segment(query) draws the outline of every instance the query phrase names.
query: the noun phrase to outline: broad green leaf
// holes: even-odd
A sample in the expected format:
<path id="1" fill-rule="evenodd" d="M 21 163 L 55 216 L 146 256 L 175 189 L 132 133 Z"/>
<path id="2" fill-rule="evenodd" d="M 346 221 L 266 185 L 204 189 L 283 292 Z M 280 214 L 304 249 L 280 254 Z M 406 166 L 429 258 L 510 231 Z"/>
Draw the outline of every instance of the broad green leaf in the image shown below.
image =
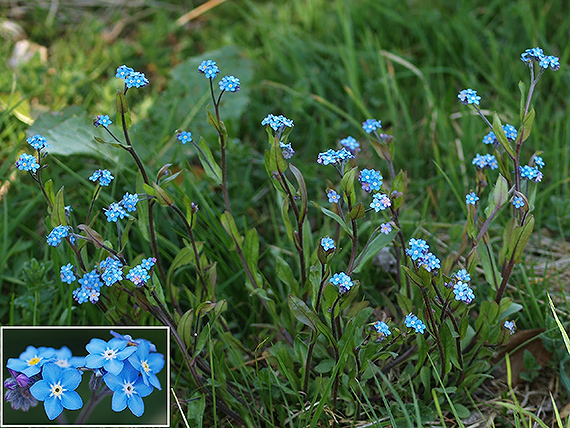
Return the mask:
<path id="1" fill-rule="evenodd" d="M 258 270 L 259 248 L 259 237 L 256 229 L 252 228 L 246 232 L 243 249 L 243 253 L 246 260 L 248 266 L 251 272 L 255 272 Z"/>
<path id="2" fill-rule="evenodd" d="M 310 308 L 299 298 L 289 293 L 287 300 L 288 305 L 292 313 L 298 321 L 308 326 L 312 331 L 317 332 L 317 323 L 318 317 L 316 313 Z"/>
<path id="3" fill-rule="evenodd" d="M 495 256 L 494 257 L 492 246 L 485 242 L 483 242 L 478 245 L 477 249 L 481 263 L 483 267 L 485 279 L 491 286 L 495 290 L 502 280 L 502 277 L 499 272 L 496 265 Z"/>
<path id="4" fill-rule="evenodd" d="M 173 199 L 169 194 L 169 193 L 156 183 L 152 181 L 152 185 L 154 189 L 156 199 L 161 206 L 172 206 L 174 203 Z"/>
<path id="5" fill-rule="evenodd" d="M 53 181 L 51 178 L 44 183 L 44 188 L 52 209 L 55 205 L 55 197 Z"/>
<path id="6" fill-rule="evenodd" d="M 392 231 L 387 235 L 383 233 L 380 233 L 376 236 L 370 242 L 366 244 L 361 253 L 357 256 L 355 264 L 355 268 L 353 270 L 354 273 L 359 273 L 366 263 L 376 255 L 380 250 L 388 245 L 394 239 L 397 234 L 399 229 L 394 227 Z"/>
<path id="7" fill-rule="evenodd" d="M 66 226 L 67 222 L 65 214 L 64 192 L 64 188 L 62 186 L 55 197 L 55 203 L 51 214 L 51 218 L 52 228 L 54 228 L 60 225 Z"/>
<path id="8" fill-rule="evenodd" d="M 295 294 L 299 294 L 300 288 L 299 281 L 295 277 L 293 271 L 287 262 L 281 257 L 277 257 L 277 267 L 276 265 L 277 277 L 285 284 L 287 293 Z"/>
<path id="9" fill-rule="evenodd" d="M 225 212 L 220 216 L 220 220 L 222 225 L 228 234 L 233 238 L 234 241 L 241 249 L 243 241 L 243 237 L 239 233 L 233 217 L 230 212 Z"/>
<path id="10" fill-rule="evenodd" d="M 508 198 L 508 183 L 503 175 L 499 174 L 498 178 L 493 190 L 489 195 L 488 205 L 485 210 L 485 214 L 487 218 L 491 215 L 496 206 L 501 207 L 507 202 Z"/>
<path id="11" fill-rule="evenodd" d="M 345 221 L 337 214 L 323 207 L 321 207 L 316 204 L 313 204 L 318 208 L 327 216 L 335 220 L 345 231 L 349 236 L 352 236 L 352 232 L 349 228 Z"/>
<path id="12" fill-rule="evenodd" d="M 394 210 L 396 211 L 402 206 L 404 202 L 407 189 L 407 175 L 402 169 L 393 180 L 391 188 L 391 193 L 396 192 L 400 195 L 393 198 L 392 201 Z"/>
<path id="13" fill-rule="evenodd" d="M 523 134 L 521 142 L 524 142 L 530 136 L 535 116 L 535 111 L 533 106 L 532 105 L 530 110 L 524 118 L 523 121 L 521 130 L 518 132 L 523 133 Z"/>
<path id="14" fill-rule="evenodd" d="M 173 274 L 174 274 L 177 269 L 183 266 L 190 264 L 194 265 L 195 261 L 195 256 L 192 248 L 188 247 L 183 247 L 177 254 L 174 259 L 171 263 L 167 275 L 167 284 L 171 284 Z"/>
<path id="15" fill-rule="evenodd" d="M 13 115 L 21 121 L 29 126 L 33 124 L 34 120 L 32 117 L 31 112 L 30 105 L 27 98 L 25 98 L 19 91 L 15 91 L 10 93 L 0 93 L 0 111 L 7 111 Z"/>
<path id="16" fill-rule="evenodd" d="M 363 204 L 359 202 L 359 203 L 354 206 L 352 210 L 348 213 L 348 218 L 355 220 L 362 219 L 365 215 L 366 209 Z"/>

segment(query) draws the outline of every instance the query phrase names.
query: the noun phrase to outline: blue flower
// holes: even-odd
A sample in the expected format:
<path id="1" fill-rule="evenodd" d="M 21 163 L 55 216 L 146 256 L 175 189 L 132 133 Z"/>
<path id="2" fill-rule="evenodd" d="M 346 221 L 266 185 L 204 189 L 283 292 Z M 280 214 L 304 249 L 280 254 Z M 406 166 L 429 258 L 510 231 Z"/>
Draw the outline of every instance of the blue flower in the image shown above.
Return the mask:
<path id="1" fill-rule="evenodd" d="M 514 207 L 518 209 L 524 206 L 525 204 L 523 198 L 520 196 L 515 196 L 512 201 L 512 203 L 514 206 Z"/>
<path id="2" fill-rule="evenodd" d="M 82 278 L 78 280 L 80 287 L 74 290 L 72 294 L 74 298 L 78 303 L 82 304 L 88 300 L 92 303 L 97 303 L 100 293 L 100 289 L 103 284 L 101 281 L 100 277 L 96 270 L 92 270 L 92 271 L 84 274 Z"/>
<path id="3" fill-rule="evenodd" d="M 521 60 L 527 64 L 527 65 L 532 66 L 532 62 L 533 60 L 538 61 L 542 60 L 544 58 L 544 54 L 542 49 L 539 47 L 535 47 L 537 48 L 526 49 L 521 55 Z"/>
<path id="4" fill-rule="evenodd" d="M 141 265 L 137 265 L 130 270 L 126 277 L 130 281 L 137 286 L 140 286 L 146 283 L 150 278 L 147 270 Z"/>
<path id="5" fill-rule="evenodd" d="M 135 416 L 140 417 L 144 412 L 144 403 L 142 399 L 152 393 L 153 389 L 152 385 L 145 384 L 138 371 L 132 367 L 130 363 L 126 361 L 121 372 L 116 374 L 108 373 L 103 376 L 104 381 L 109 388 L 113 391 L 112 404 L 113 411 L 120 412 L 128 407 Z M 128 347 L 135 350 L 135 347 Z"/>
<path id="6" fill-rule="evenodd" d="M 70 284 L 77 279 L 74 274 L 73 269 L 74 269 L 73 264 L 69 263 L 66 265 L 61 266 L 60 271 L 61 281 Z"/>
<path id="7" fill-rule="evenodd" d="M 533 167 L 526 165 L 524 166 L 519 166 L 519 170 L 521 177 L 521 178 L 525 178 L 531 180 L 535 180 L 538 176 L 540 172 L 537 166 Z"/>
<path id="8" fill-rule="evenodd" d="M 409 313 L 405 318 L 405 326 L 409 328 L 413 328 L 417 334 L 418 333 L 423 334 L 426 328 L 426 325 L 417 316 L 412 313 Z"/>
<path id="9" fill-rule="evenodd" d="M 382 223 L 380 226 L 380 233 L 383 233 L 387 235 L 392 231 L 392 225 L 389 223 Z"/>
<path id="10" fill-rule="evenodd" d="M 46 138 L 39 134 L 37 134 L 31 137 L 30 137 L 26 140 L 31 146 L 37 150 L 40 150 L 44 148 L 49 148 L 51 147 L 47 142 Z"/>
<path id="11" fill-rule="evenodd" d="M 109 117 L 108 115 L 98 115 L 94 121 L 93 122 L 94 126 L 98 127 L 101 126 L 108 128 L 109 125 L 113 123 L 112 122 Z"/>
<path id="12" fill-rule="evenodd" d="M 360 146 L 356 139 L 353 136 L 349 136 L 345 138 L 340 140 L 340 144 L 348 149 L 353 154 L 359 151 L 360 151 Z"/>
<path id="13" fill-rule="evenodd" d="M 332 164 L 343 164 L 350 159 L 353 159 L 355 156 L 349 151 L 344 147 L 337 151 L 333 149 L 328 150 L 319 154 L 317 159 L 317 163 L 325 165 Z"/>
<path id="14" fill-rule="evenodd" d="M 83 406 L 83 402 L 80 396 L 75 390 L 79 385 L 82 377 L 81 372 L 75 369 L 64 369 L 54 364 L 50 363 L 45 365 L 42 370 L 42 375 L 43 379 L 32 385 L 30 389 L 31 394 L 39 401 L 44 401 L 44 408 L 49 419 L 52 420 L 61 414 L 64 408 L 70 410 L 78 410 Z"/>
<path id="15" fill-rule="evenodd" d="M 208 78 L 210 79 L 214 79 L 219 71 L 219 69 L 215 62 L 211 60 L 203 60 L 199 66 L 198 67 L 198 71 L 203 74 Z"/>
<path id="16" fill-rule="evenodd" d="M 479 100 L 480 102 L 481 97 L 477 95 L 477 91 L 475 91 L 469 88 L 470 89 L 465 89 L 459 92 L 458 97 L 461 103 L 465 105 L 470 104 L 479 105 Z"/>
<path id="17" fill-rule="evenodd" d="M 221 91 L 233 92 L 237 92 L 240 88 L 240 80 L 234 76 L 229 75 L 231 76 L 224 76 L 219 83 L 219 87 Z"/>
<path id="18" fill-rule="evenodd" d="M 105 210 L 105 214 L 108 222 L 117 222 L 119 218 L 122 219 L 128 216 L 128 214 L 125 210 L 121 205 L 120 203 L 116 202 L 115 202 L 110 205 L 108 209 Z"/>
<path id="19" fill-rule="evenodd" d="M 112 374 L 117 375 L 124 369 L 124 361 L 136 351 L 136 347 L 132 346 L 127 346 L 128 342 L 118 338 L 114 338 L 107 342 L 98 338 L 94 338 L 86 345 L 86 349 L 89 353 L 85 358 L 85 367 L 93 369 L 102 368 Z"/>
<path id="20" fill-rule="evenodd" d="M 423 266 L 429 273 L 433 270 L 439 269 L 441 267 L 441 263 L 439 259 L 432 253 L 428 252 L 422 256 L 419 260 L 418 258 L 418 267 Z"/>
<path id="21" fill-rule="evenodd" d="M 362 123 L 362 128 L 369 134 L 378 129 L 382 128 L 381 123 L 382 122 L 376 119 L 367 119 L 366 121 Z"/>
<path id="22" fill-rule="evenodd" d="M 483 143 L 486 144 L 493 144 L 498 143 L 498 141 L 494 132 L 492 131 L 491 130 L 488 134 L 487 133 L 483 139 Z"/>
<path id="23" fill-rule="evenodd" d="M 542 157 L 540 156 L 535 156 L 534 159 L 534 164 L 540 169 L 542 169 L 545 165 L 545 164 Z"/>
<path id="24" fill-rule="evenodd" d="M 129 194 L 127 191 L 123 197 L 120 203 L 126 210 L 127 212 L 131 212 L 136 211 L 136 206 L 139 200 L 138 195 L 139 194 Z"/>
<path id="25" fill-rule="evenodd" d="M 90 181 L 96 182 L 98 181 L 101 186 L 108 186 L 114 178 L 108 170 L 104 169 L 97 169 L 89 178 Z"/>
<path id="26" fill-rule="evenodd" d="M 138 344 L 136 352 L 127 359 L 134 369 L 139 371 L 142 377 L 142 379 L 145 385 L 151 385 L 157 389 L 161 390 L 160 382 L 156 375 L 156 374 L 160 372 L 164 366 L 165 362 L 163 354 L 150 351 L 150 342 L 143 340 Z"/>
<path id="27" fill-rule="evenodd" d="M 183 132 L 178 133 L 177 135 L 177 139 L 183 143 L 181 144 L 185 144 L 188 142 L 192 142 L 191 132 L 181 131 Z"/>
<path id="28" fill-rule="evenodd" d="M 373 325 L 373 326 L 377 333 L 381 334 L 383 336 L 388 336 L 392 334 L 390 330 L 388 325 L 383 321 L 376 321 Z"/>
<path id="29" fill-rule="evenodd" d="M 19 170 L 30 171 L 34 173 L 40 168 L 40 166 L 35 156 L 24 153 L 24 154 L 20 155 L 19 159 L 15 163 L 15 165 Z"/>
<path id="30" fill-rule="evenodd" d="M 506 328 L 509 331 L 511 335 L 515 333 L 516 329 L 516 325 L 515 325 L 514 321 L 510 321 L 506 320 L 505 321 L 503 325 L 505 329 Z"/>
<path id="31" fill-rule="evenodd" d="M 58 350 L 55 350 L 54 355 L 54 359 L 53 363 L 62 368 L 74 368 L 83 367 L 85 364 L 85 357 L 77 357 L 73 356 L 71 350 L 66 346 L 64 346 Z"/>
<path id="32" fill-rule="evenodd" d="M 517 137 L 518 134 L 516 128 L 513 126 L 509 124 L 506 124 L 502 126 L 504 132 L 508 140 L 514 141 Z"/>
<path id="33" fill-rule="evenodd" d="M 462 281 L 459 281 L 453 285 L 453 291 L 455 295 L 455 300 L 464 302 L 468 304 L 472 302 L 475 298 L 474 292 L 467 283 L 463 283 Z"/>
<path id="34" fill-rule="evenodd" d="M 116 75 L 115 76 L 124 80 L 130 74 L 134 72 L 134 69 L 131 68 L 126 66 L 127 65 L 123 65 L 119 67 L 118 67 L 116 71 Z"/>
<path id="35" fill-rule="evenodd" d="M 149 270 L 156 264 L 157 259 L 153 257 L 148 257 L 150 258 L 143 259 L 141 262 L 140 267 L 141 265 L 144 269 Z"/>
<path id="36" fill-rule="evenodd" d="M 69 230 L 72 229 L 68 226 L 58 225 L 46 236 L 48 245 L 55 247 L 61 243 L 62 239 L 69 236 Z"/>
<path id="37" fill-rule="evenodd" d="M 51 361 L 55 349 L 43 347 L 37 348 L 31 345 L 26 348 L 26 350 L 20 354 L 18 359 L 14 358 L 9 358 L 6 367 L 9 369 L 23 374 L 28 377 L 31 377 L 39 373 L 43 365 Z"/>
<path id="38" fill-rule="evenodd" d="M 104 271 L 101 275 L 101 277 L 104 281 L 105 285 L 109 287 L 122 280 L 123 276 L 122 268 L 119 266 L 109 266 L 104 269 Z"/>
<path id="39" fill-rule="evenodd" d="M 384 210 L 391 206 L 391 202 L 388 196 L 389 195 L 377 193 L 373 195 L 373 200 L 370 204 L 370 207 L 375 210 L 375 212 L 383 211 Z"/>
<path id="40" fill-rule="evenodd" d="M 377 171 L 373 169 L 363 169 L 360 173 L 359 179 L 361 183 L 362 188 L 367 192 L 371 192 L 373 190 L 379 191 L 380 187 L 383 183 L 383 176 Z"/>
<path id="41" fill-rule="evenodd" d="M 414 261 L 418 260 L 428 253 L 429 247 L 425 240 L 419 239 L 411 238 L 408 244 L 410 248 L 405 249 L 407 255 Z"/>
<path id="42" fill-rule="evenodd" d="M 276 116 L 272 114 L 269 114 L 262 120 L 261 125 L 264 126 L 269 125 L 274 131 L 280 134 L 285 127 L 294 127 L 293 120 L 287 118 L 282 115 Z"/>
<path id="43" fill-rule="evenodd" d="M 336 247 L 333 239 L 327 236 L 321 239 L 321 245 L 324 251 L 327 251 L 336 249 Z"/>
<path id="44" fill-rule="evenodd" d="M 460 281 L 465 282 L 467 282 L 471 280 L 470 274 L 464 269 L 461 269 L 453 275 L 453 277 Z"/>
<path id="45" fill-rule="evenodd" d="M 329 280 L 331 284 L 339 287 L 339 293 L 343 294 L 347 292 L 352 288 L 354 284 L 350 277 L 344 271 L 339 273 L 335 273 L 331 279 Z"/>
<path id="46" fill-rule="evenodd" d="M 144 87 L 149 84 L 149 80 L 146 78 L 144 73 L 134 71 L 132 72 L 126 76 L 124 80 L 127 88 L 137 87 L 136 88 Z"/>
<path id="47" fill-rule="evenodd" d="M 334 190 L 333 191 L 332 189 L 327 192 L 327 196 L 329 203 L 339 203 L 340 199 L 340 195 Z"/>
<path id="48" fill-rule="evenodd" d="M 475 205 L 479 198 L 475 193 L 476 192 L 470 192 L 470 193 L 466 195 L 466 204 L 468 204 Z"/>
<path id="49" fill-rule="evenodd" d="M 148 342 L 150 345 L 150 352 L 157 352 L 156 346 L 147 340 L 145 339 L 133 339 L 131 335 L 125 334 L 127 335 L 122 335 L 110 329 L 110 333 L 113 337 L 121 339 L 127 341 L 129 345 L 137 346 L 144 341 Z"/>

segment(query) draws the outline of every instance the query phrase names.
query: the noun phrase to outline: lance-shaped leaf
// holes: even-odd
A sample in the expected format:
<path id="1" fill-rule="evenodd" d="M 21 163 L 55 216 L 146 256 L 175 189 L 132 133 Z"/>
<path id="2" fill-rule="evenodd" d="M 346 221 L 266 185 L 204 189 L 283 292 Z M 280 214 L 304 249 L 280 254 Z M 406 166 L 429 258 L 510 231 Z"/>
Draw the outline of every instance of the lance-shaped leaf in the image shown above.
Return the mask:
<path id="1" fill-rule="evenodd" d="M 226 231 L 232 238 L 235 244 L 242 248 L 243 238 L 239 233 L 233 217 L 230 212 L 224 212 L 220 218 L 222 225 Z"/>
<path id="2" fill-rule="evenodd" d="M 301 198 L 300 217 L 303 219 L 307 211 L 308 198 L 305 181 L 303 176 L 299 169 L 294 166 L 295 165 L 290 164 L 289 167 L 291 171 L 295 177 L 299 186 L 299 191 Z"/>
<path id="3" fill-rule="evenodd" d="M 154 189 L 154 195 L 161 206 L 172 206 L 174 203 L 173 199 L 169 194 L 169 193 L 156 183 L 152 181 L 152 185 Z"/>
<path id="4" fill-rule="evenodd" d="M 221 133 L 223 128 L 221 123 L 211 111 L 210 113 L 209 107 L 208 105 L 207 110 L 207 123 L 213 127 L 219 133 Z"/>
<path id="5" fill-rule="evenodd" d="M 186 265 L 194 263 L 195 257 L 194 253 L 192 248 L 188 247 L 183 247 L 177 254 L 174 259 L 171 263 L 167 275 L 167 284 L 171 284 L 172 277 L 175 271 L 179 268 Z"/>
<path id="6" fill-rule="evenodd" d="M 396 211 L 403 205 L 405 198 L 407 187 L 407 177 L 406 173 L 402 170 L 400 171 L 393 180 L 391 188 L 392 197 L 391 197 L 394 210 Z"/>
<path id="7" fill-rule="evenodd" d="M 44 188 L 48 199 L 50 204 L 50 207 L 52 210 L 55 205 L 55 195 L 54 190 L 53 181 L 51 178 L 44 183 Z"/>
<path id="8" fill-rule="evenodd" d="M 525 84 L 523 81 L 519 81 L 518 86 L 520 93 L 520 108 L 519 106 L 520 114 L 520 119 L 521 123 L 523 122 L 524 114 L 524 110 L 526 102 L 526 89 Z"/>
<path id="9" fill-rule="evenodd" d="M 530 110 L 524 118 L 520 132 L 522 135 L 521 143 L 525 141 L 529 137 L 531 133 L 532 127 L 535 117 L 535 111 L 533 105 Z"/>
<path id="10" fill-rule="evenodd" d="M 283 155 L 278 136 L 275 136 L 272 143 L 270 151 L 270 161 L 269 163 L 271 172 L 276 172 L 283 173 L 287 168 L 287 163 Z"/>
<path id="11" fill-rule="evenodd" d="M 116 98 L 116 125 L 121 129 L 123 129 L 123 116 L 126 125 L 126 129 L 129 130 L 131 126 L 131 116 L 126 96 L 123 92 L 118 92 Z"/>
<path id="12" fill-rule="evenodd" d="M 259 237 L 257 232 L 255 228 L 251 228 L 253 229 L 248 230 L 246 234 L 244 243 L 243 252 L 246 262 L 251 272 L 256 272 L 258 263 L 259 255 Z"/>
<path id="13" fill-rule="evenodd" d="M 388 235 L 381 233 L 376 236 L 373 235 L 366 244 L 361 253 L 357 257 L 355 262 L 355 266 L 353 270 L 354 273 L 358 273 L 365 266 L 366 262 L 373 258 L 380 250 L 388 245 L 394 239 L 400 229 L 394 228 Z"/>
<path id="14" fill-rule="evenodd" d="M 191 347 L 193 343 L 193 335 L 192 328 L 194 320 L 194 310 L 190 309 L 182 316 L 177 326 L 177 330 L 178 334 L 184 343 L 187 347 Z"/>
<path id="15" fill-rule="evenodd" d="M 85 232 L 85 239 L 93 243 L 96 247 L 100 248 L 104 246 L 104 241 L 100 234 L 90 227 L 84 224 L 81 224 L 76 227 L 81 231 Z"/>
<path id="16" fill-rule="evenodd" d="M 355 190 L 355 186 L 354 182 L 355 180 L 355 176 L 358 171 L 358 167 L 355 167 L 350 170 L 346 172 L 342 178 L 341 182 L 341 186 L 340 186 L 343 191 L 343 196 L 345 201 L 349 206 L 353 205 L 356 199 Z"/>
<path id="17" fill-rule="evenodd" d="M 344 220 L 337 214 L 332 211 L 320 206 L 317 204 L 313 202 L 313 205 L 319 209 L 327 216 L 335 220 L 343 229 L 349 236 L 352 236 L 352 232 Z"/>
<path id="18" fill-rule="evenodd" d="M 67 220 L 65 215 L 64 194 L 64 188 L 62 186 L 55 197 L 55 203 L 51 215 L 51 219 L 52 227 L 56 227 L 60 225 L 67 226 Z"/>
<path id="19" fill-rule="evenodd" d="M 511 158 L 515 160 L 516 154 L 509 141 L 508 140 L 502 127 L 502 124 L 498 115 L 495 111 L 493 117 L 493 131 L 500 144 L 511 157 Z"/>
<path id="20" fill-rule="evenodd" d="M 531 234 L 533 230 L 535 221 L 533 215 L 527 216 L 523 225 L 521 226 L 516 226 L 513 230 L 509 241 L 509 245 L 506 256 L 507 260 L 512 258 L 515 263 L 520 263 L 522 259 L 523 252 L 526 247 Z"/>
<path id="21" fill-rule="evenodd" d="M 198 156 L 206 174 L 215 181 L 216 185 L 221 185 L 222 181 L 222 171 L 220 167 L 216 162 L 210 149 L 207 143 L 204 138 L 200 138 L 198 145 L 196 146 L 198 151 Z"/>
<path id="22" fill-rule="evenodd" d="M 122 144 L 118 143 L 114 141 L 106 141 L 99 137 L 95 136 L 93 137 L 96 142 L 100 144 L 114 146 L 112 147 L 127 149 L 127 146 L 125 146 Z"/>
<path id="23" fill-rule="evenodd" d="M 290 294 L 287 299 L 288 305 L 292 313 L 298 321 L 306 325 L 315 332 L 317 331 L 317 325 L 318 317 L 315 311 L 310 308 L 298 297 Z"/>
<path id="24" fill-rule="evenodd" d="M 362 203 L 357 203 L 353 208 L 348 214 L 349 219 L 357 220 L 363 218 L 365 215 L 366 209 Z"/>
<path id="25" fill-rule="evenodd" d="M 493 189 L 493 191 L 489 196 L 488 205 L 485 210 L 485 216 L 489 217 L 496 207 L 501 207 L 507 202 L 508 198 L 508 183 L 503 175 L 499 174 L 497 181 Z"/>

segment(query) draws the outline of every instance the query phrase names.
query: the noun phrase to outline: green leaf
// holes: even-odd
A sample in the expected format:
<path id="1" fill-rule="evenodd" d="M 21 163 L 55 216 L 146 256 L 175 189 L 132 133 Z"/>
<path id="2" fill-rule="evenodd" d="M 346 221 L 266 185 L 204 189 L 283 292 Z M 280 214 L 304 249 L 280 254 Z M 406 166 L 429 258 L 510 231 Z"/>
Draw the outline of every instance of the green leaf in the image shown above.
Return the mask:
<path id="1" fill-rule="evenodd" d="M 222 185 L 222 171 L 220 167 L 216 162 L 209 147 L 204 138 L 201 137 L 198 145 L 196 146 L 198 150 L 198 156 L 202 165 L 207 176 L 214 180 L 217 185 Z"/>
<path id="2" fill-rule="evenodd" d="M 173 199 L 169 194 L 169 193 L 156 183 L 152 181 L 152 185 L 154 189 L 156 199 L 161 206 L 172 206 L 174 203 Z"/>
<path id="3" fill-rule="evenodd" d="M 183 247 L 177 254 L 174 259 L 171 263 L 167 275 L 167 284 L 171 284 L 172 277 L 175 271 L 179 268 L 186 265 L 190 264 L 194 265 L 195 257 L 193 250 L 189 247 Z"/>
<path id="4" fill-rule="evenodd" d="M 524 111 L 526 100 L 526 89 L 525 84 L 523 81 L 519 81 L 518 86 L 520 93 L 520 121 L 522 124 L 523 120 Z"/>
<path id="5" fill-rule="evenodd" d="M 321 207 L 315 203 L 313 203 L 316 207 L 322 211 L 325 215 L 331 218 L 337 222 L 350 237 L 352 237 L 352 232 L 349 228 L 345 221 L 337 214 L 323 207 Z"/>
<path id="6" fill-rule="evenodd" d="M 123 92 L 119 91 L 116 96 L 116 125 L 122 132 L 123 128 L 123 116 L 125 123 L 127 131 L 130 129 L 132 121 L 127 99 L 125 94 Z"/>
<path id="7" fill-rule="evenodd" d="M 489 196 L 489 200 L 488 205 L 485 210 L 485 215 L 489 218 L 496 206 L 501 207 L 507 202 L 508 198 L 508 183 L 503 175 L 499 174 L 497 181 L 493 189 L 493 191 Z"/>
<path id="8" fill-rule="evenodd" d="M 292 243 L 296 245 L 297 243 L 294 232 L 293 226 L 290 219 L 289 214 L 289 206 L 290 208 L 289 198 L 285 197 L 283 200 L 281 211 L 282 219 L 284 225 L 286 229 L 287 236 Z"/>
<path id="9" fill-rule="evenodd" d="M 44 188 L 47 196 L 52 208 L 55 207 L 55 197 L 53 181 L 51 178 L 44 183 Z"/>
<path id="10" fill-rule="evenodd" d="M 348 214 L 349 219 L 357 220 L 363 218 L 365 215 L 366 209 L 362 203 L 357 203 L 353 208 Z"/>
<path id="11" fill-rule="evenodd" d="M 299 186 L 299 191 L 301 198 L 300 216 L 304 216 L 307 210 L 308 198 L 305 181 L 303 176 L 299 169 L 294 166 L 293 164 L 289 164 L 289 168 L 295 177 Z"/>
<path id="12" fill-rule="evenodd" d="M 441 324 L 439 331 L 440 337 L 442 344 L 444 356 L 444 361 L 440 362 L 444 367 L 443 373 L 448 373 L 451 369 L 451 362 L 452 354 L 456 354 L 456 344 L 449 326 L 446 322 Z"/>
<path id="13" fill-rule="evenodd" d="M 295 277 L 293 271 L 287 262 L 281 257 L 277 257 L 277 262 L 276 269 L 277 277 L 283 282 L 286 287 L 286 292 L 293 294 L 299 294 L 300 286 L 298 281 Z"/>
<path id="14" fill-rule="evenodd" d="M 522 134 L 522 138 L 521 143 L 525 141 L 529 137 L 531 133 L 532 127 L 535 117 L 535 111 L 533 105 L 530 110 L 524 118 L 523 121 L 521 129 L 519 132 Z"/>
<path id="15" fill-rule="evenodd" d="M 515 150 L 511 147 L 511 143 L 508 140 L 502 127 L 502 124 L 498 115 L 495 111 L 493 117 L 493 131 L 499 142 L 506 152 L 510 155 L 513 160 L 516 156 Z"/>
<path id="16" fill-rule="evenodd" d="M 492 247 L 489 243 L 483 242 L 478 245 L 477 249 L 481 263 L 483 267 L 485 279 L 491 286 L 495 290 L 502 280 L 502 277 L 497 268 L 495 262 L 495 258 Z"/>
<path id="17" fill-rule="evenodd" d="M 353 206 L 356 200 L 355 187 L 355 176 L 358 171 L 358 167 L 354 167 L 346 172 L 342 178 L 340 186 L 343 192 L 343 197 L 348 206 Z"/>
<path id="18" fill-rule="evenodd" d="M 216 116 L 209 110 L 209 105 L 207 108 L 207 123 L 213 127 L 216 131 L 217 133 L 221 133 L 222 131 L 222 127 Z"/>
<path id="19" fill-rule="evenodd" d="M 86 240 L 91 242 L 98 248 L 99 248 L 103 247 L 104 243 L 103 239 L 100 234 L 90 227 L 86 225 L 82 224 L 81 224 L 77 226 L 78 229 L 85 232 L 85 236 Z"/>
<path id="20" fill-rule="evenodd" d="M 255 228 L 251 228 L 253 229 L 248 230 L 246 234 L 244 243 L 243 252 L 247 264 L 251 272 L 256 272 L 258 268 L 259 250 L 259 237 L 257 232 Z"/>
<path id="21" fill-rule="evenodd" d="M 14 91 L 10 93 L 0 93 L 0 111 L 7 111 L 21 121 L 29 126 L 33 124 L 34 120 L 32 117 L 29 101 L 19 91 Z"/>
<path id="22" fill-rule="evenodd" d="M 276 135 L 275 137 L 270 150 L 270 163 L 271 173 L 275 172 L 282 173 L 286 171 L 288 165 L 283 155 L 279 139 Z"/>
<path id="23" fill-rule="evenodd" d="M 404 202 L 407 189 L 407 177 L 406 173 L 402 170 L 401 170 L 394 179 L 392 183 L 391 192 L 397 192 L 398 196 L 393 198 L 392 202 L 394 210 L 396 211 L 402 206 Z"/>
<path id="24" fill-rule="evenodd" d="M 60 225 L 66 226 L 67 222 L 65 214 L 64 192 L 64 188 L 62 186 L 55 197 L 55 203 L 51 214 L 51 218 L 52 228 L 54 228 Z"/>
<path id="25" fill-rule="evenodd" d="M 515 263 L 520 263 L 522 260 L 522 255 L 525 250 L 531 234 L 533 230 L 535 221 L 533 215 L 528 215 L 523 226 L 515 228 L 512 239 L 509 249 L 509 254 L 512 247 L 512 256 Z"/>
<path id="26" fill-rule="evenodd" d="M 189 309 L 181 318 L 177 326 L 177 330 L 178 334 L 184 343 L 187 347 L 191 347 L 193 344 L 193 336 L 192 327 L 194 319 L 194 309 Z"/>
<path id="27" fill-rule="evenodd" d="M 399 229 L 395 228 L 391 231 L 388 235 L 381 233 L 374 237 L 370 242 L 366 244 L 361 253 L 357 256 L 355 264 L 355 268 L 353 270 L 354 273 L 359 273 L 366 263 L 376 255 L 383 248 L 390 244 L 397 234 Z"/>
<path id="28" fill-rule="evenodd" d="M 289 294 L 287 298 L 287 302 L 292 314 L 293 314 L 298 321 L 308 326 L 312 331 L 317 332 L 317 327 L 318 317 L 314 310 L 310 308 L 299 298 L 291 294 Z"/>
<path id="29" fill-rule="evenodd" d="M 226 231 L 232 238 L 237 245 L 241 248 L 243 241 L 243 237 L 239 233 L 233 217 L 230 212 L 225 212 L 220 216 L 220 220 L 222 225 Z"/>

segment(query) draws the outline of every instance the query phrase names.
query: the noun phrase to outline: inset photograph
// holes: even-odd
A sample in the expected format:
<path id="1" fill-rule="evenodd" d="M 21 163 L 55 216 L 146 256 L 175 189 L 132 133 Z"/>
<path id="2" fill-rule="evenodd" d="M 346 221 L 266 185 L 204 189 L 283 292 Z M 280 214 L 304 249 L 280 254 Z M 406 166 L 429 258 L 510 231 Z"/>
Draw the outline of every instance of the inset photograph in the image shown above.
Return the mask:
<path id="1" fill-rule="evenodd" d="M 125 327 L 116 328 L 107 327 L 0 327 L 3 397 L 0 425 L 4 427 L 59 426 L 104 427 L 166 427 L 170 425 L 169 335 L 168 327 Z"/>

